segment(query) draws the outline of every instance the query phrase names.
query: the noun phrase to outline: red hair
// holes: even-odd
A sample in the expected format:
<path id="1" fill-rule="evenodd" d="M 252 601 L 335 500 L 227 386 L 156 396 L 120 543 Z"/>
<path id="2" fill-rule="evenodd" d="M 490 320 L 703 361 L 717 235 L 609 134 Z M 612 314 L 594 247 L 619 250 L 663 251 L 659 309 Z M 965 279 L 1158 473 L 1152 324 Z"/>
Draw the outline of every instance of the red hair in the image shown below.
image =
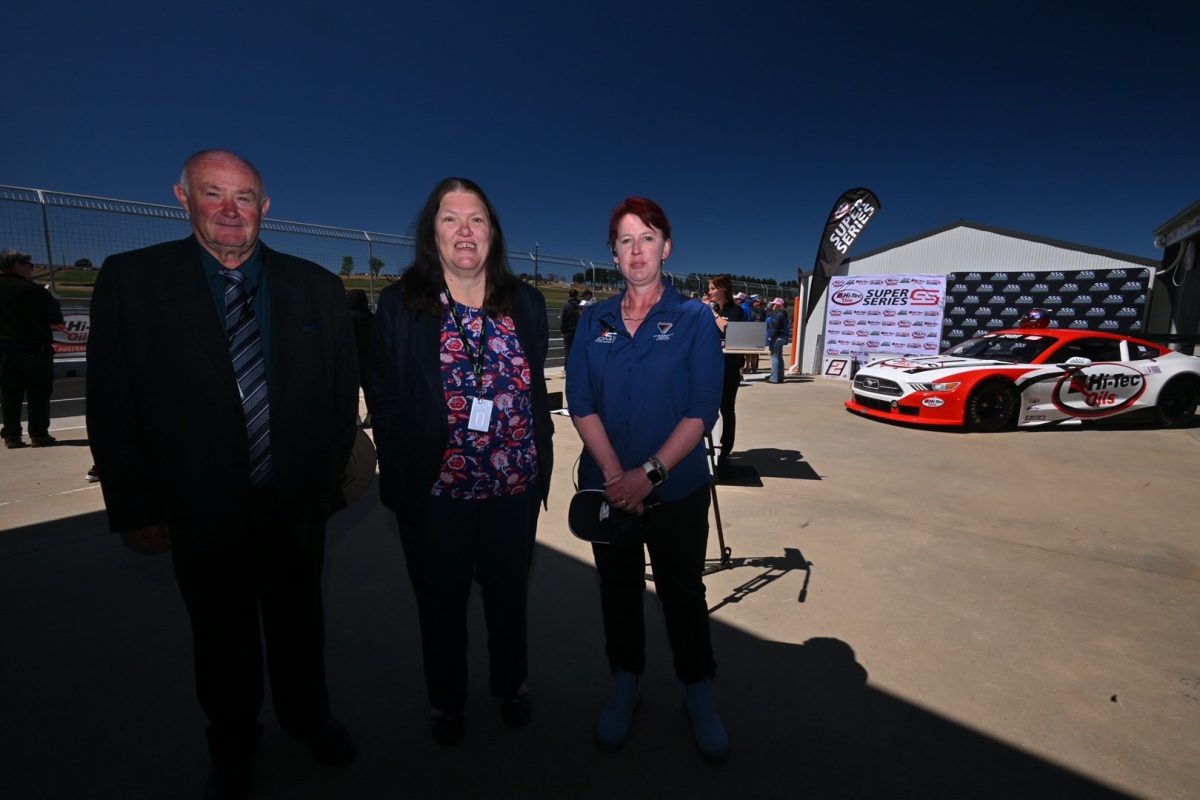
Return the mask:
<path id="1" fill-rule="evenodd" d="M 619 222 L 626 214 L 631 214 L 637 217 L 645 224 L 661 231 L 665 240 L 671 240 L 671 228 L 670 223 L 663 209 L 651 199 L 642 197 L 630 196 L 614 209 L 610 218 L 608 241 L 610 249 L 614 247 Z"/>

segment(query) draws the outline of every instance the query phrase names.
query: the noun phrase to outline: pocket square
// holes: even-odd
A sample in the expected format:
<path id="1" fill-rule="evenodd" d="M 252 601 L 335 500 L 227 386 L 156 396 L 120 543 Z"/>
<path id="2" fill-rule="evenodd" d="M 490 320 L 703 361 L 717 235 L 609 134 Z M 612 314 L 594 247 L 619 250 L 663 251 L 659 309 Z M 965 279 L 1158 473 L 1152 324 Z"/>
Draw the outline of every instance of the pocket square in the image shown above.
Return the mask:
<path id="1" fill-rule="evenodd" d="M 313 332 L 319 328 L 319 322 L 318 318 L 303 324 L 303 332 Z"/>

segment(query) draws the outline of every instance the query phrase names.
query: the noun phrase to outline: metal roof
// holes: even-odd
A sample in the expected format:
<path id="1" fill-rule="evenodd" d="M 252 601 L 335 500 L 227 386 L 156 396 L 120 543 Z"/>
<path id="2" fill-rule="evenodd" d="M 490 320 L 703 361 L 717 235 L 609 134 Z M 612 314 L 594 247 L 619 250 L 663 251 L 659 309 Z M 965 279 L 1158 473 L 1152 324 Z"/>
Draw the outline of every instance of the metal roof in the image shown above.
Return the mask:
<path id="1" fill-rule="evenodd" d="M 1160 266 L 1158 260 L 1118 252 L 1034 235 L 1022 232 L 964 220 L 960 220 L 846 259 L 843 263 L 843 267 L 856 261 L 860 261 L 909 244 L 960 228 L 966 228 L 1030 242 L 1113 259 L 1150 267 Z"/>

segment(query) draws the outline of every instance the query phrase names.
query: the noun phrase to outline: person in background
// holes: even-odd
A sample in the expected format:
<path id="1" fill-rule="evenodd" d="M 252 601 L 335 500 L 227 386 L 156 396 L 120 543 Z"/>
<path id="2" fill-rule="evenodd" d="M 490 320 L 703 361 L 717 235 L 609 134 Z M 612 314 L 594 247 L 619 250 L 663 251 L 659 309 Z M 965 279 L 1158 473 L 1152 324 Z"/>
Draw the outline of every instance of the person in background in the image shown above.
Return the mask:
<path id="1" fill-rule="evenodd" d="M 640 677 L 645 667 L 645 550 L 649 552 L 655 581 L 696 747 L 704 758 L 718 763 L 728 757 L 729 738 L 715 707 L 712 682 L 716 672 L 702 577 L 707 544 L 710 479 L 703 437 L 716 420 L 723 368 L 719 340 L 708 309 L 681 296 L 661 272 L 672 251 L 671 226 L 661 207 L 648 198 L 628 197 L 611 214 L 608 241 L 627 288 L 584 312 L 580 325 L 579 346 L 571 351 L 567 394 L 573 421 L 585 446 L 578 472 L 580 489 L 602 489 L 616 514 L 639 516 L 642 523 L 611 544 L 594 544 L 593 553 L 599 577 L 607 656 L 613 679 L 611 693 L 596 726 L 597 744 L 606 749 L 620 748 L 627 740 L 640 699 Z"/>
<path id="2" fill-rule="evenodd" d="M 562 336 L 564 347 L 564 361 L 568 357 L 581 314 L 581 302 L 579 298 L 579 291 L 572 287 L 568 292 L 568 298 L 560 310 L 560 332 Z"/>
<path id="3" fill-rule="evenodd" d="M 589 289 L 585 289 L 581 295 L 580 304 L 581 308 L 595 304 L 593 291 Z"/>
<path id="4" fill-rule="evenodd" d="M 373 398 L 370 385 L 369 364 L 369 352 L 373 327 L 373 315 L 370 309 L 366 292 L 361 289 L 352 289 L 347 294 L 347 303 L 353 326 L 359 372 L 359 378 L 366 408 L 366 417 L 363 423 L 364 428 L 370 426 L 373 406 Z"/>
<path id="5" fill-rule="evenodd" d="M 736 425 L 736 397 L 741 379 L 741 372 L 744 361 L 743 355 L 727 354 L 725 358 L 722 398 L 720 407 L 722 427 L 720 441 L 720 453 L 717 464 L 718 477 L 727 472 L 735 441 Z M 709 296 L 714 306 L 713 314 L 723 343 L 728 323 L 746 321 L 742 309 L 733 299 L 731 278 L 727 274 L 713 277 L 709 283 Z"/>
<path id="6" fill-rule="evenodd" d="M 750 308 L 749 296 L 742 292 L 738 292 L 733 295 L 733 301 L 743 310 L 744 319 L 748 319 Z"/>
<path id="7" fill-rule="evenodd" d="M 353 334 L 340 279 L 316 264 L 270 249 L 258 237 L 270 203 L 259 172 L 245 158 L 226 150 L 203 150 L 188 158 L 174 192 L 192 223 L 192 237 L 106 258 L 94 290 L 87 355 L 87 429 L 111 528 L 137 554 L 171 552 L 174 571 L 191 623 L 197 697 L 209 723 L 206 733 L 212 758 L 205 798 L 244 798 L 250 789 L 252 758 L 261 736 L 264 646 L 275 715 L 284 731 L 307 742 L 317 762 L 344 767 L 357 753 L 346 729 L 331 716 L 325 669 L 322 579 L 327 518 L 344 505 L 341 476 L 355 438 L 358 385 Z M 186 337 L 163 336 L 167 330 L 187 330 Z"/>
<path id="8" fill-rule="evenodd" d="M 746 309 L 746 304 L 743 304 L 743 310 L 746 314 L 746 321 L 759 322 L 765 321 L 766 317 L 766 312 L 763 299 L 760 295 L 755 294 L 750 296 L 749 301 L 749 310 Z M 756 373 L 759 368 L 759 354 L 746 354 L 745 373 Z"/>
<path id="9" fill-rule="evenodd" d="M 770 352 L 771 368 L 770 374 L 767 382 L 775 384 L 784 383 L 784 368 L 783 349 L 790 337 L 790 322 L 783 297 L 776 297 L 771 302 L 769 311 L 766 321 L 766 345 Z"/>
<path id="10" fill-rule="evenodd" d="M 488 632 L 489 690 L 500 702 L 501 719 L 512 728 L 524 727 L 533 713 L 527 684 L 527 594 L 539 509 L 548 497 L 553 464 L 552 425 L 544 374 L 550 334 L 543 294 L 514 277 L 506 257 L 505 242 L 497 214 L 481 188 L 469 179 L 450 177 L 438 183 L 418 217 L 414 261 L 398 281 L 381 292 L 371 355 L 375 439 L 379 455 L 381 500 L 396 516 L 409 574 L 417 598 L 431 734 L 438 744 L 455 745 L 464 738 L 467 694 L 467 607 L 473 581 L 480 585 Z"/>
<path id="11" fill-rule="evenodd" d="M 59 303 L 45 288 L 33 282 L 31 255 L 7 249 L 0 256 L 0 408 L 3 420 L 0 435 L 7 449 L 26 447 L 22 437 L 22 407 L 26 402 L 30 442 L 34 448 L 53 445 L 56 440 L 49 434 L 50 406 L 54 377 L 54 352 L 52 342 L 52 329 L 63 327 L 64 321 Z"/>

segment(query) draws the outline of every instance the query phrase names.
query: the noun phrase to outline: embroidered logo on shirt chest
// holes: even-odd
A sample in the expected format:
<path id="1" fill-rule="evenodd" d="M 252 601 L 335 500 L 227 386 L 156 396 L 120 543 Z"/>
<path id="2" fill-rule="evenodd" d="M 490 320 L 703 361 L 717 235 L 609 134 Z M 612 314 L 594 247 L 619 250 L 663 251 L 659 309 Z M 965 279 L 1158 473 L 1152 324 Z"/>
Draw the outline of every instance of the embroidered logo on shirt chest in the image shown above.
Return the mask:
<path id="1" fill-rule="evenodd" d="M 617 333 L 615 329 L 609 328 L 602 332 L 594 341 L 597 343 L 610 344 L 615 342 L 617 337 Z"/>
<path id="2" fill-rule="evenodd" d="M 672 338 L 672 334 L 670 332 L 673 327 L 673 323 L 669 322 L 658 322 L 657 326 L 659 333 L 654 337 L 656 341 L 668 341 Z"/>

